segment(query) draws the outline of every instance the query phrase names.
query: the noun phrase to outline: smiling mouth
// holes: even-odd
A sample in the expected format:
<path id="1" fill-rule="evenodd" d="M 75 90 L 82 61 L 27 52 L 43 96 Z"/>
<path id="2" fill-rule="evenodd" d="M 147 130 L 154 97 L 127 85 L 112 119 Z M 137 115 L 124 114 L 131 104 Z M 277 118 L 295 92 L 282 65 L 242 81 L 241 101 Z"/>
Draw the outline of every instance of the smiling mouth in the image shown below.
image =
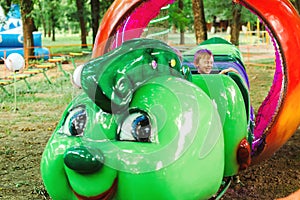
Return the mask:
<path id="1" fill-rule="evenodd" d="M 113 195 L 114 197 L 115 192 L 116 192 L 118 179 L 116 178 L 113 183 L 111 187 L 109 189 L 102 193 L 96 196 L 90 197 L 83 196 L 78 194 L 73 190 L 74 193 L 78 199 L 79 200 L 107 200 L 112 199 Z"/>
<path id="2" fill-rule="evenodd" d="M 212 70 L 212 68 L 204 68 L 203 71 L 207 72 Z"/>

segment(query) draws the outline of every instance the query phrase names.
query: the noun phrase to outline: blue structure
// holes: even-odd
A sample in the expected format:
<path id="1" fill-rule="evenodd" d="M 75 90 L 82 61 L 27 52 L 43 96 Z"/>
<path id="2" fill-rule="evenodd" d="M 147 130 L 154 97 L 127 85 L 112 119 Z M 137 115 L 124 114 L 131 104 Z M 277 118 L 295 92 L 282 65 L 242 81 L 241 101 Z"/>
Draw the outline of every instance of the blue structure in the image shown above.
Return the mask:
<path id="1" fill-rule="evenodd" d="M 24 55 L 23 44 L 23 36 L 22 23 L 19 5 L 13 4 L 10 9 L 9 13 L 5 17 L 4 14 L 3 10 L 0 6 L 0 18 L 4 19 L 4 23 L 0 24 L 0 57 L 7 57 L 9 54 L 14 53 L 18 53 L 22 55 Z M 34 51 L 34 55 L 38 58 L 42 58 L 46 60 L 49 58 L 49 50 L 46 48 L 42 48 L 42 33 L 38 32 L 34 32 L 33 35 Z"/>

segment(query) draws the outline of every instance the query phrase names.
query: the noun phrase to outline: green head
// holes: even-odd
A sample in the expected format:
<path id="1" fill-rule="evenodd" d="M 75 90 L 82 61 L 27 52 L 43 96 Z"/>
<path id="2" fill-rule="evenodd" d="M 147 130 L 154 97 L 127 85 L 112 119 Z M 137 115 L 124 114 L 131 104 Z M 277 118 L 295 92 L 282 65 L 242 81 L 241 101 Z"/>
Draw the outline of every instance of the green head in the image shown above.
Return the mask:
<path id="1" fill-rule="evenodd" d="M 41 167 L 42 177 L 48 192 L 53 199 L 125 199 L 207 199 L 217 192 L 222 180 L 224 172 L 224 142 L 222 124 L 217 111 L 210 98 L 199 87 L 185 79 L 188 75 L 183 72 L 179 58 L 174 50 L 160 41 L 147 39 L 136 39 L 125 43 L 120 47 L 103 56 L 92 60 L 84 65 L 81 74 L 81 84 L 84 91 L 70 103 L 46 147 L 42 157 Z"/>

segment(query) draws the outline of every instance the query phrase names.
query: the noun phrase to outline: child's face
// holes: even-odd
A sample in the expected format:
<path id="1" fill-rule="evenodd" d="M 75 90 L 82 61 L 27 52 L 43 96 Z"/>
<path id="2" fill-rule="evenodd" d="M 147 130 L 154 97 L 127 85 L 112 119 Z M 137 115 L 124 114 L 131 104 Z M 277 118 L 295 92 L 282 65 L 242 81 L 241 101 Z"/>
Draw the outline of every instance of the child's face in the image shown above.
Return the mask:
<path id="1" fill-rule="evenodd" d="M 214 62 L 213 56 L 209 55 L 210 54 L 205 54 L 200 57 L 199 61 L 196 65 L 198 72 L 198 73 L 203 74 L 209 74 L 211 71 L 213 66 L 213 62 Z"/>

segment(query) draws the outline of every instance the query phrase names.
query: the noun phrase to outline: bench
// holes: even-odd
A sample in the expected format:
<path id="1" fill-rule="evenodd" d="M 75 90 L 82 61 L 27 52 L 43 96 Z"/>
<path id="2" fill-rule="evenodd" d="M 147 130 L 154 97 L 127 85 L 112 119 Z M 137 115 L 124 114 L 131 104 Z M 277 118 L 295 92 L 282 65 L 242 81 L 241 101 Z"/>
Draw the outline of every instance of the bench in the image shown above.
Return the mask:
<path id="1" fill-rule="evenodd" d="M 27 69 L 23 71 L 16 72 L 12 74 L 6 76 L 2 78 L 0 78 L 0 86 L 3 91 L 8 95 L 10 96 L 11 95 L 5 87 L 6 86 L 15 83 L 19 81 L 24 81 L 28 89 L 31 90 L 31 87 L 27 79 L 38 74 L 43 74 L 49 84 L 53 84 L 52 83 L 46 73 L 46 71 L 50 69 L 55 67 L 55 64 L 51 63 L 44 63 L 42 64 L 38 64 L 34 65 Z"/>

